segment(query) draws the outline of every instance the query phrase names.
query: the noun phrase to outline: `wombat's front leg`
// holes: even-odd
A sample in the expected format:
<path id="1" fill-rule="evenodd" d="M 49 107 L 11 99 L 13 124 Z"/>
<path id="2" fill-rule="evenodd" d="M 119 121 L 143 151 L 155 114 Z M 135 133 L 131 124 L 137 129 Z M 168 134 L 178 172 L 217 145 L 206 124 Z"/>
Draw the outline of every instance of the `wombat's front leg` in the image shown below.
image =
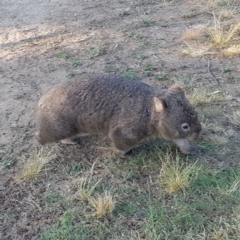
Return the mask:
<path id="1" fill-rule="evenodd" d="M 129 150 L 128 151 L 124 151 L 118 150 L 115 146 L 114 152 L 116 155 L 123 159 L 124 158 L 126 158 L 126 155 Z"/>
<path id="2" fill-rule="evenodd" d="M 114 151 L 116 155 L 117 155 L 121 158 L 126 158 L 126 154 L 139 142 L 138 138 L 136 136 L 126 129 L 125 130 L 121 128 L 117 128 L 110 132 L 109 136 L 113 143 L 114 143 L 115 151 Z"/>

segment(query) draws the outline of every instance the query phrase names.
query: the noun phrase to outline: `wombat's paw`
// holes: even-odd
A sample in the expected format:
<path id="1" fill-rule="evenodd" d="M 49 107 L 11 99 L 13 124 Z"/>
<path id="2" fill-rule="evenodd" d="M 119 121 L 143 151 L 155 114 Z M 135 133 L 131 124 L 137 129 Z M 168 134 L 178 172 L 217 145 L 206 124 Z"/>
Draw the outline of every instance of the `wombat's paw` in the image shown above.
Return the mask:
<path id="1" fill-rule="evenodd" d="M 73 141 L 71 138 L 67 138 L 62 140 L 61 141 L 62 144 L 71 145 L 77 145 L 77 142 Z"/>
<path id="2" fill-rule="evenodd" d="M 114 153 L 119 157 L 122 159 L 125 159 L 129 157 L 126 155 L 126 151 L 122 151 L 117 149 L 114 149 Z"/>

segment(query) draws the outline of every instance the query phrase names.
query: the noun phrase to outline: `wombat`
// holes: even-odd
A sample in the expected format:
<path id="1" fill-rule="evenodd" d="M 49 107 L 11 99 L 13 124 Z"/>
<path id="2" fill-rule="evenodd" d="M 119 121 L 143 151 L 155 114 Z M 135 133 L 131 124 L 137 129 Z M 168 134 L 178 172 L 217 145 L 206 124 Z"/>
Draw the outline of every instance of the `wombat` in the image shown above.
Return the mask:
<path id="1" fill-rule="evenodd" d="M 162 89 L 158 87 L 154 87 L 138 81 L 127 79 L 121 76 L 111 75 L 105 76 L 89 76 L 78 80 L 67 82 L 65 84 L 55 87 L 42 96 L 38 103 L 36 117 L 38 130 L 36 133 L 37 140 L 42 144 L 48 143 L 70 138 L 78 134 L 82 135 L 99 133 L 108 136 L 112 141 L 115 148 L 115 152 L 118 156 L 123 158 L 127 152 L 144 139 L 151 137 L 159 137 L 164 139 L 173 141 L 180 149 L 182 153 L 187 154 L 191 152 L 191 148 L 188 141 L 198 137 L 202 129 L 197 114 L 186 98 L 184 92 L 179 85 L 174 85 L 167 89 Z"/>

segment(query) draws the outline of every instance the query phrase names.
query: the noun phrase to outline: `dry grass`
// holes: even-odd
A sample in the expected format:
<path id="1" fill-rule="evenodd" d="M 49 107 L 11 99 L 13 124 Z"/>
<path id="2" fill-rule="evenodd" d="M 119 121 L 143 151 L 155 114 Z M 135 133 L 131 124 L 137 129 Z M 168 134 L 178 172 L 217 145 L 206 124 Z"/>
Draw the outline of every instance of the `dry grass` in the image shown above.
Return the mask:
<path id="1" fill-rule="evenodd" d="M 239 110 L 235 110 L 232 114 L 226 114 L 224 115 L 228 118 L 228 122 L 235 125 L 239 125 L 240 127 L 240 112 Z"/>
<path id="2" fill-rule="evenodd" d="M 173 159 L 172 155 L 168 154 L 166 156 L 166 160 L 161 158 L 162 162 L 162 169 L 161 169 L 159 178 L 160 180 L 160 184 L 162 183 L 164 186 L 165 191 L 169 194 L 175 193 L 186 188 L 188 188 L 198 175 L 199 169 L 196 165 L 196 161 L 194 164 L 189 164 L 185 166 L 183 163 L 181 165 L 179 157 L 177 154 L 176 159 Z"/>
<path id="3" fill-rule="evenodd" d="M 239 191 L 240 189 L 240 178 L 237 178 L 229 187 L 223 190 L 224 189 L 219 188 L 219 192 L 223 195 L 228 196 L 232 195 L 233 193 Z"/>
<path id="4" fill-rule="evenodd" d="M 201 122 L 202 126 L 205 131 L 214 131 L 214 133 L 223 133 L 224 131 L 224 135 L 226 133 L 226 129 L 222 126 L 219 126 L 216 122 L 212 122 L 211 120 L 206 119 L 202 121 Z M 226 134 L 226 136 L 230 136 L 228 135 Z M 211 117 L 214 118 L 214 116 Z"/>
<path id="5" fill-rule="evenodd" d="M 226 136 L 217 134 L 212 134 L 208 136 L 209 141 L 215 145 L 221 145 L 219 146 L 223 145 L 223 146 L 227 144 L 228 142 L 228 138 Z"/>
<path id="6" fill-rule="evenodd" d="M 95 209 L 95 215 L 99 218 L 101 218 L 108 214 L 112 213 L 112 210 L 113 212 L 115 205 L 115 201 L 114 203 L 113 197 L 110 192 L 106 191 L 105 191 L 103 196 L 99 196 L 98 198 L 89 198 L 89 200 L 92 205 Z"/>
<path id="7" fill-rule="evenodd" d="M 101 181 L 103 179 L 98 180 L 94 185 L 92 182 L 92 177 L 94 169 L 95 162 L 92 166 L 90 170 L 85 178 L 76 179 L 74 180 L 74 184 L 78 186 L 78 191 L 75 193 L 74 198 L 74 199 L 82 201 L 87 201 L 93 193 L 95 189 Z"/>
<path id="8" fill-rule="evenodd" d="M 34 180 L 38 178 L 41 173 L 42 173 L 45 166 L 52 160 L 57 156 L 51 152 L 51 151 L 47 153 L 42 150 L 42 149 L 37 152 L 29 156 L 30 157 L 26 160 L 25 158 L 25 163 L 23 167 L 22 171 L 19 177 L 19 179 L 24 180 Z"/>
<path id="9" fill-rule="evenodd" d="M 226 100 L 226 96 L 220 91 L 209 92 L 207 89 L 202 88 L 198 87 L 199 88 L 194 88 L 192 94 L 188 96 L 188 98 L 191 104 L 195 106 L 198 106 L 207 104 L 213 102 L 221 102 Z"/>
<path id="10" fill-rule="evenodd" d="M 237 32 L 239 32 L 240 28 L 240 23 L 238 23 L 232 26 L 227 30 L 225 30 L 221 24 L 221 19 L 216 17 L 214 13 L 213 12 L 214 22 L 214 26 L 213 28 L 209 28 L 207 29 L 207 33 L 210 35 L 212 43 L 215 46 L 226 46 L 226 44 L 230 44 L 230 41 L 235 37 Z"/>
<path id="11" fill-rule="evenodd" d="M 202 26 L 196 26 L 192 28 L 185 30 L 187 31 L 183 34 L 182 39 L 187 41 L 190 40 L 194 40 L 199 39 L 204 32 L 206 27 L 201 25 Z"/>
<path id="12" fill-rule="evenodd" d="M 189 29 L 183 34 L 182 39 L 187 46 L 187 49 L 182 49 L 182 54 L 187 55 L 191 55 L 189 56 L 195 57 L 212 54 L 220 56 L 233 57 L 240 54 L 239 36 L 240 28 L 240 23 L 238 22 L 230 26 L 222 26 L 221 18 L 223 18 L 223 14 L 220 14 L 218 18 L 213 11 L 213 27 L 208 27 L 203 25 L 201 26 L 196 26 Z M 186 41 L 190 40 L 201 40 L 201 43 L 198 41 L 191 45 Z"/>
<path id="13" fill-rule="evenodd" d="M 83 201 L 87 201 L 94 191 L 96 187 L 97 187 L 101 180 L 101 179 L 98 181 L 93 185 L 92 186 L 91 179 L 92 178 L 80 178 L 78 181 L 78 190 L 75 194 L 74 198 L 77 200 Z"/>
<path id="14" fill-rule="evenodd" d="M 223 52 L 224 56 L 229 57 L 229 58 L 234 57 L 238 55 L 240 55 L 240 46 L 239 44 L 237 45 L 232 45 L 232 46 L 225 49 L 224 50 Z"/>
<path id="15" fill-rule="evenodd" d="M 209 54 L 210 47 L 208 46 L 202 45 L 192 46 L 188 43 L 185 41 L 183 42 L 186 44 L 188 48 L 186 49 L 182 49 L 181 52 L 183 55 L 188 55 L 192 57 L 197 57 L 202 56 L 208 54 Z"/>
<path id="16" fill-rule="evenodd" d="M 229 239 L 229 235 L 227 231 L 228 230 L 226 230 L 221 227 L 220 228 L 215 230 L 212 235 L 211 234 L 210 240 L 225 240 Z"/>

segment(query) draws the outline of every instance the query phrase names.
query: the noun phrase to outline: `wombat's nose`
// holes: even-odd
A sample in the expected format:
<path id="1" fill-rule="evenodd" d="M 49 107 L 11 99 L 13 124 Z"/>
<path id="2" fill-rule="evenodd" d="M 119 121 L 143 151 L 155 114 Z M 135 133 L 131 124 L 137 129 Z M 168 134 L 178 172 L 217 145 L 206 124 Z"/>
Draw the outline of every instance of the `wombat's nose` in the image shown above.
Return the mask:
<path id="1" fill-rule="evenodd" d="M 200 128 L 199 131 L 194 132 L 191 136 L 189 140 L 193 140 L 200 139 L 202 135 L 202 128 Z"/>
<path id="2" fill-rule="evenodd" d="M 197 137 L 199 140 L 202 136 L 202 129 L 201 129 L 197 136 Z"/>

